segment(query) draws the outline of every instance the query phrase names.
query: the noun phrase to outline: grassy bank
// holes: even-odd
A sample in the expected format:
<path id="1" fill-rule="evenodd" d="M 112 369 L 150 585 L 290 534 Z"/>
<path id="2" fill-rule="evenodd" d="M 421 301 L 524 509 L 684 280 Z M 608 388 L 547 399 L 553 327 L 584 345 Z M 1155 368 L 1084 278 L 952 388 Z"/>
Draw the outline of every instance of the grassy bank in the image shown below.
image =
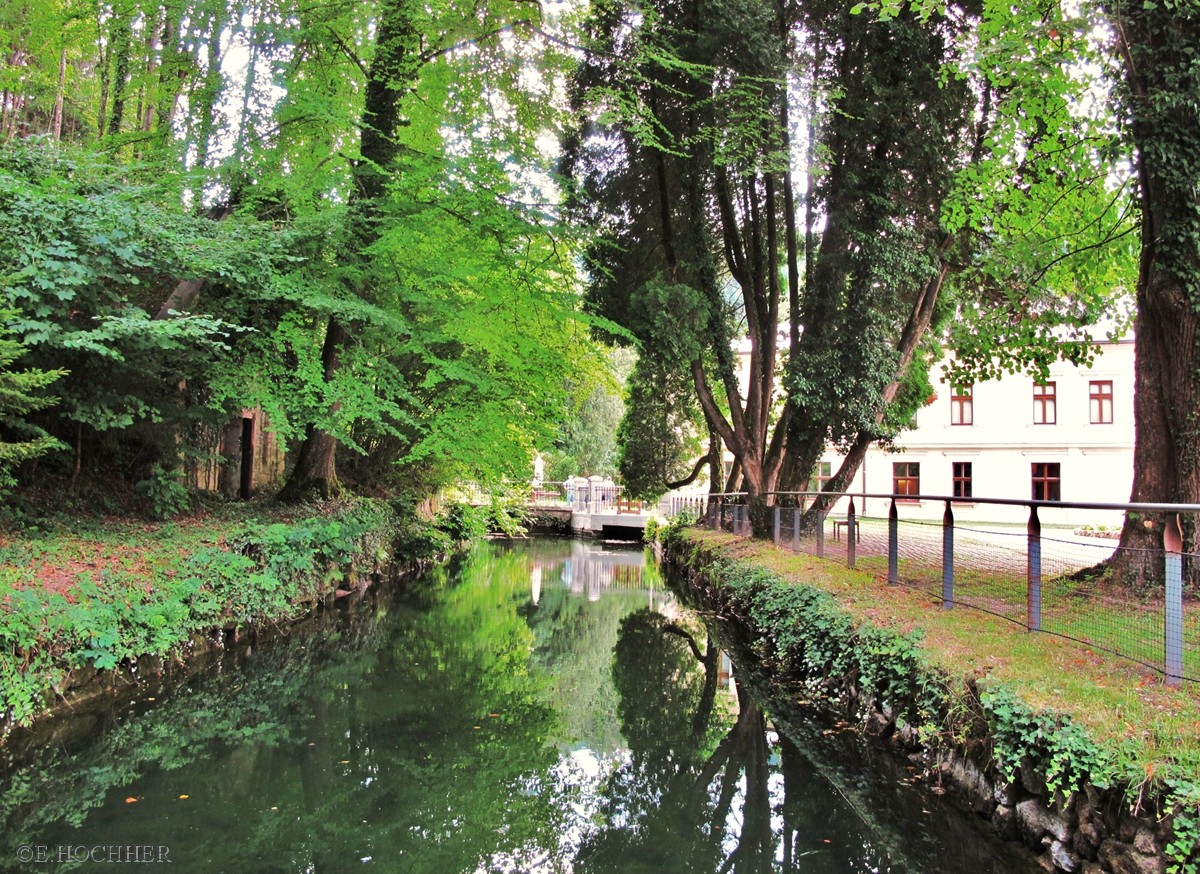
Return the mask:
<path id="1" fill-rule="evenodd" d="M 889 715 L 898 729 L 932 746 L 943 743 L 976 750 L 982 766 L 1004 779 L 1040 782 L 1052 797 L 1066 798 L 1090 786 L 1124 792 L 1127 808 L 1168 820 L 1167 871 L 1196 871 L 1200 829 L 1200 702 L 1194 688 L 1167 689 L 1157 677 L 1144 676 L 1122 661 L 1105 658 L 1081 646 L 1046 635 L 1034 635 L 980 611 L 946 610 L 919 590 L 890 588 L 867 573 L 759 543 L 697 529 L 669 533 L 669 551 L 702 571 L 695 584 L 707 587 L 707 598 L 721 613 L 759 630 L 753 645 L 755 657 L 781 676 L 799 680 L 802 696 L 841 702 L 852 687 L 859 703 Z"/>
<path id="2" fill-rule="evenodd" d="M 318 602 L 355 587 L 363 578 L 396 560 L 423 560 L 449 550 L 455 534 L 420 519 L 411 507 L 379 501 L 355 501 L 287 508 L 228 505 L 172 522 L 154 524 L 134 521 L 74 522 L 38 532 L 0 533 L 0 739 L 15 725 L 27 724 L 95 671 L 129 668 L 142 657 L 181 658 L 196 637 L 237 634 L 256 625 L 284 622 L 311 609 Z"/>

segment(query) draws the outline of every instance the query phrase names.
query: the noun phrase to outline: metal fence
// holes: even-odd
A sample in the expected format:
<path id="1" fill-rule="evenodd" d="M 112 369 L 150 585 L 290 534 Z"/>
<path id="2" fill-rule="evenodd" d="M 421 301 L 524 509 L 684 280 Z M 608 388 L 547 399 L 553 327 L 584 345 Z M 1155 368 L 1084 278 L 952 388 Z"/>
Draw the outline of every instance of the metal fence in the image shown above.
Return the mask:
<path id="1" fill-rule="evenodd" d="M 1196 568 L 1200 555 L 1182 552 L 1178 515 L 1200 513 L 1200 505 L 1078 503 L 912 495 L 903 496 L 872 494 L 851 496 L 845 513 L 816 513 L 816 522 L 806 529 L 801 521 L 816 492 L 773 494 L 772 531 L 774 543 L 873 572 L 890 584 L 920 588 L 936 596 L 944 610 L 960 606 L 987 611 L 1033 631 L 1054 634 L 1134 661 L 1163 674 L 1168 685 L 1200 681 L 1200 605 L 1194 597 L 1184 598 L 1183 563 Z M 1055 516 L 1067 509 L 1148 512 L 1168 515 L 1163 542 L 1144 558 L 1163 570 L 1163 587 L 1139 594 L 1105 581 L 1101 575 L 1080 573 L 1115 556 L 1117 539 L 1094 536 L 1096 532 L 1056 524 Z M 668 515 L 690 514 L 707 526 L 749 535 L 750 522 L 744 494 L 735 493 L 671 500 Z M 957 504 L 1023 506 L 1029 518 L 1025 526 L 956 522 L 954 510 Z M 939 502 L 945 506 L 942 521 L 901 517 L 907 502 Z M 886 499 L 890 505 L 887 517 L 857 514 L 853 497 Z"/>

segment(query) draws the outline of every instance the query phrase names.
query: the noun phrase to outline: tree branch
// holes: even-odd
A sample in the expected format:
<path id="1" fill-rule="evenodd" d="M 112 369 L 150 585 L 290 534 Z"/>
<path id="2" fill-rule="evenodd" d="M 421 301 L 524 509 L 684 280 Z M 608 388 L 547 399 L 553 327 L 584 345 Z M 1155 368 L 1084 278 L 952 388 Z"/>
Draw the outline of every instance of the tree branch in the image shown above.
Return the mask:
<path id="1" fill-rule="evenodd" d="M 691 484 L 699 475 L 705 465 L 710 463 L 713 459 L 713 454 L 712 451 L 698 459 L 690 474 L 685 478 L 680 480 L 669 482 L 663 484 L 670 490 L 681 488 Z"/>

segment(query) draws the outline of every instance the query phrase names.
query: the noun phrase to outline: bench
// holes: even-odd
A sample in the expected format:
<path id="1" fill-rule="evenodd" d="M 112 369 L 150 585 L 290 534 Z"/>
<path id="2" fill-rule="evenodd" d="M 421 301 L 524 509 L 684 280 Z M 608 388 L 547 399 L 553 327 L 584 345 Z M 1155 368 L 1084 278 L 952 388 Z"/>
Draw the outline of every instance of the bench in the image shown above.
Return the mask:
<path id="1" fill-rule="evenodd" d="M 834 540 L 840 540 L 842 529 L 846 527 L 850 524 L 848 518 L 843 517 L 833 519 Z M 861 541 L 861 522 L 857 517 L 854 521 L 856 541 Z"/>

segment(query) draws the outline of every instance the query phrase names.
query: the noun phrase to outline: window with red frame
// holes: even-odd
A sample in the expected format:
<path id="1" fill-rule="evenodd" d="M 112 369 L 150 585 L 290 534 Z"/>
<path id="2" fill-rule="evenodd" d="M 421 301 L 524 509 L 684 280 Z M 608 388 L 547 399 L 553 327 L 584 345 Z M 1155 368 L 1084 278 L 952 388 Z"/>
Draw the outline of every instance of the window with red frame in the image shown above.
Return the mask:
<path id="1" fill-rule="evenodd" d="M 893 462 L 893 493 L 898 496 L 917 496 L 920 492 L 920 462 Z"/>
<path id="2" fill-rule="evenodd" d="M 1090 423 L 1095 424 L 1113 424 L 1113 384 L 1111 380 L 1095 380 L 1089 382 L 1089 393 Z"/>
<path id="3" fill-rule="evenodd" d="M 951 401 L 951 425 L 973 425 L 973 386 L 952 388 Z"/>
<path id="4" fill-rule="evenodd" d="M 972 462 L 953 462 L 952 466 L 953 488 L 953 497 L 968 498 L 972 497 L 972 477 L 973 473 Z"/>
<path id="5" fill-rule="evenodd" d="M 1036 463 L 1031 464 L 1032 500 L 1055 501 L 1061 500 L 1061 470 L 1060 463 Z"/>
<path id="6" fill-rule="evenodd" d="M 1033 424 L 1056 424 L 1056 383 L 1052 381 L 1042 384 L 1035 384 L 1033 395 Z"/>

